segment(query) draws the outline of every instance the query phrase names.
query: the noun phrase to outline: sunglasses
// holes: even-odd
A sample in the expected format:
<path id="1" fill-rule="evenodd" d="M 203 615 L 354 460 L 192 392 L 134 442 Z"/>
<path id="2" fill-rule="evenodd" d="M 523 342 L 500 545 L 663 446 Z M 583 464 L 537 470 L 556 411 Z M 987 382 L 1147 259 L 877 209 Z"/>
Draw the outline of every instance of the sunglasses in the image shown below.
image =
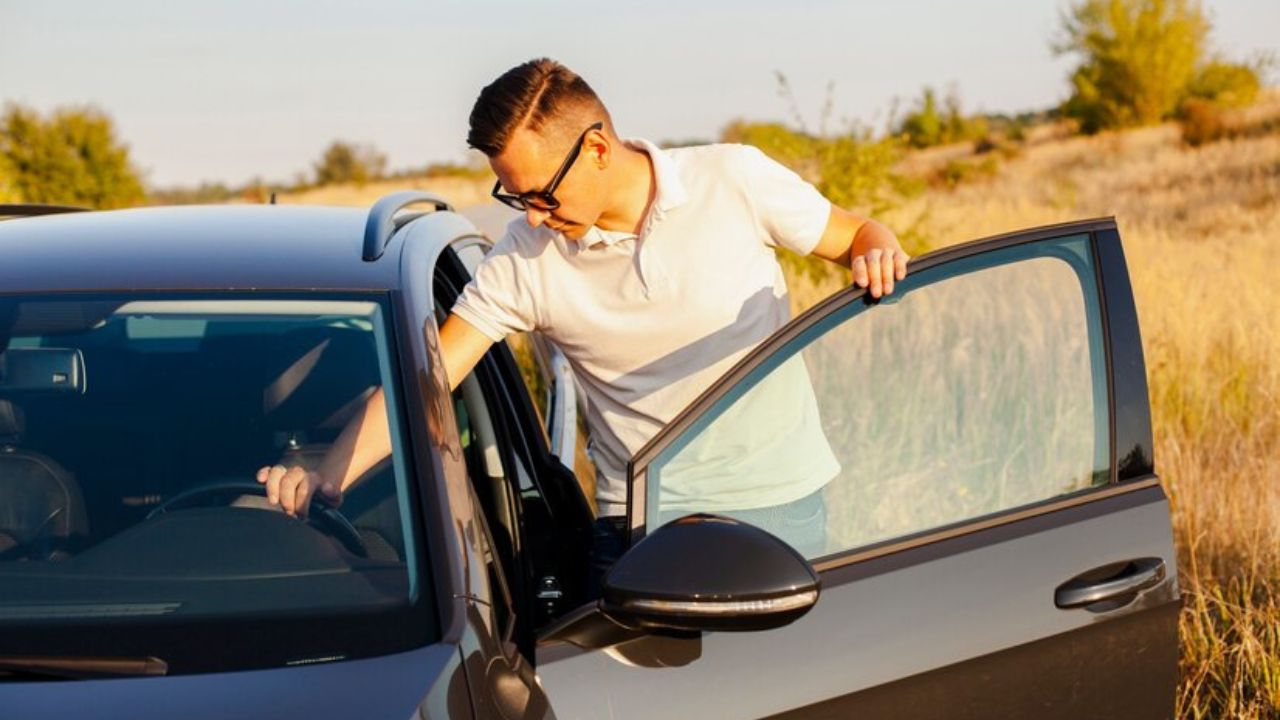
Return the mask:
<path id="1" fill-rule="evenodd" d="M 578 157 L 587 134 L 594 130 L 602 130 L 603 122 L 596 122 L 583 132 L 551 181 L 541 190 L 528 191 L 520 194 L 501 193 L 501 181 L 496 181 L 491 196 L 516 210 L 524 211 L 531 209 L 546 211 L 552 211 L 560 207 L 560 202 L 554 196 L 554 192 Z"/>

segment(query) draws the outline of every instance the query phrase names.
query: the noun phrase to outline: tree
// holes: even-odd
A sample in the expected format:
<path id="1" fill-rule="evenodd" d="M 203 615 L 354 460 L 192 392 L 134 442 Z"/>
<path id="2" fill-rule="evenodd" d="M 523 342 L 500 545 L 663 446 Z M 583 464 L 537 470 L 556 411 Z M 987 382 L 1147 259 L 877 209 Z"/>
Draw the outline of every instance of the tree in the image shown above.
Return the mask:
<path id="1" fill-rule="evenodd" d="M 371 145 L 359 145 L 338 140 L 331 143 L 314 166 L 317 185 L 351 182 L 361 185 L 372 179 L 380 179 L 386 170 L 387 158 Z"/>
<path id="2" fill-rule="evenodd" d="M 55 109 L 46 120 L 35 111 L 15 104 L 8 104 L 0 124 L 0 195 L 20 202 L 76 204 L 105 209 L 139 204 L 145 200 L 145 193 L 138 173 L 130 162 L 128 147 L 117 140 L 112 120 L 100 110 L 87 106 Z"/>
<path id="3" fill-rule="evenodd" d="M 1078 54 L 1082 60 L 1071 76 L 1072 94 L 1062 108 L 1063 114 L 1079 120 L 1082 132 L 1091 133 L 1105 129 L 1155 123 L 1177 115 L 1186 116 L 1185 103 L 1189 100 L 1207 101 L 1220 108 L 1248 104 L 1257 96 L 1266 62 L 1234 63 L 1210 55 L 1208 48 L 1210 22 L 1198 0 L 1080 0 L 1062 15 L 1064 38 L 1053 48 L 1059 54 Z"/>
<path id="4" fill-rule="evenodd" d="M 0 203 L 13 203 L 21 201 L 21 197 L 18 195 L 16 186 L 14 183 L 12 167 L 6 155 L 0 154 Z"/>
<path id="5" fill-rule="evenodd" d="M 1082 0 L 1063 14 L 1064 39 L 1053 49 L 1060 54 L 1078 54 L 1082 59 L 1071 78 L 1073 93 L 1063 107 L 1064 115 L 1078 119 L 1084 132 L 1090 133 L 1109 128 L 1156 123 L 1175 113 L 1205 54 L 1205 46 L 1210 24 L 1199 3 L 1194 0 Z"/>

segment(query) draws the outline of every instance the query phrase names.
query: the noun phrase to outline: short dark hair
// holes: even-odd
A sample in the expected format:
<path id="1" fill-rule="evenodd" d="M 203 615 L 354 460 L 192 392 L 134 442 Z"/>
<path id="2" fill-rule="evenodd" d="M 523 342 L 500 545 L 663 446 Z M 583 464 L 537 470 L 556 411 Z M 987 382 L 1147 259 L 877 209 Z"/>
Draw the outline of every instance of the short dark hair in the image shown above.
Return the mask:
<path id="1" fill-rule="evenodd" d="M 547 58 L 538 58 L 512 68 L 481 90 L 470 115 L 470 127 L 467 144 L 493 158 L 502 153 L 516 130 L 522 127 L 538 132 L 560 120 L 584 114 L 595 115 L 594 120 L 602 120 L 612 133 L 610 118 L 602 102 L 585 80 L 564 65 Z"/>

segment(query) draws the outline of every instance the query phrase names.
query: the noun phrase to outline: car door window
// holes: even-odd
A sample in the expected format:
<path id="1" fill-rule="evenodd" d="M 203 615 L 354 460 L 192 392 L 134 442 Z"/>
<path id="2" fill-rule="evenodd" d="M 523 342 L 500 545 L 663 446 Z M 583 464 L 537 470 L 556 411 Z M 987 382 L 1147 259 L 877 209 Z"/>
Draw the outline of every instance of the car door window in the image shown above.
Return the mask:
<path id="1" fill-rule="evenodd" d="M 574 379 L 566 360 L 545 337 L 535 332 L 510 334 L 506 341 L 519 368 L 521 378 L 535 408 L 553 454 L 568 468 L 573 471 L 586 498 L 593 504 L 595 493 L 595 468 L 588 455 L 589 436 L 576 387 L 566 388 L 559 387 L 561 383 L 574 384 Z M 561 407 L 560 403 L 570 403 L 573 407 Z M 564 363 L 557 372 L 556 363 Z"/>
<path id="2" fill-rule="evenodd" d="M 1108 482 L 1111 454 L 1106 360 L 1096 275 L 1087 234 L 997 249 L 912 274 L 880 302 L 846 293 L 842 306 L 794 332 L 655 455 L 647 467 L 642 515 L 648 529 L 693 512 L 716 512 L 761 525 L 813 558 L 933 529 L 1084 490 Z"/>

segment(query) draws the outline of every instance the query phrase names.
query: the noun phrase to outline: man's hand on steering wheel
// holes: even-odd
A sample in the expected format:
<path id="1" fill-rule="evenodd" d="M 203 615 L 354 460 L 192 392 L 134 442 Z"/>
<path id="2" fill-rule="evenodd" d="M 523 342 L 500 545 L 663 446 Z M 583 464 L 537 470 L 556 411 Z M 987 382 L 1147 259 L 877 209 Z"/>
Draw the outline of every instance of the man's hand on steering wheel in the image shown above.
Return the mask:
<path id="1" fill-rule="evenodd" d="M 326 480 L 320 473 L 306 470 L 298 466 L 288 468 L 282 465 L 262 467 L 257 473 L 256 478 L 258 482 L 265 485 L 269 502 L 273 504 L 279 504 L 285 512 L 292 516 L 303 518 L 307 516 L 309 504 L 314 496 L 336 508 L 342 503 L 342 493 L 337 482 Z"/>

